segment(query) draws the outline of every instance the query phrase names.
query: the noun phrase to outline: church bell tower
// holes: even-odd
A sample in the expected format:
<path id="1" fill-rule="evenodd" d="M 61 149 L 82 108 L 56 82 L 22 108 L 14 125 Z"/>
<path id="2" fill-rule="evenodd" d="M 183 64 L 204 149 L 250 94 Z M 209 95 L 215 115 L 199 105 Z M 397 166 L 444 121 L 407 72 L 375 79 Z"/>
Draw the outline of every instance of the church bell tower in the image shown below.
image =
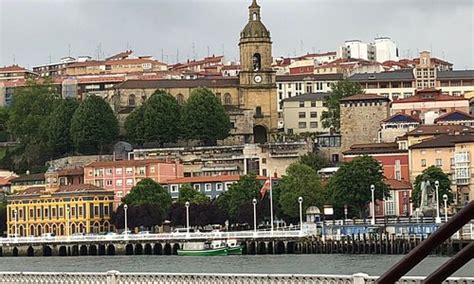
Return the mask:
<path id="1" fill-rule="evenodd" d="M 276 131 L 278 118 L 277 105 L 276 75 L 272 68 L 272 43 L 270 33 L 261 21 L 261 10 L 256 0 L 253 1 L 249 8 L 249 17 L 248 22 L 242 31 L 240 37 L 240 61 L 241 69 L 239 74 L 241 94 L 242 95 L 244 108 L 250 110 L 254 111 L 254 116 L 253 135 L 255 143 L 264 143 L 268 141 L 270 133 Z"/>

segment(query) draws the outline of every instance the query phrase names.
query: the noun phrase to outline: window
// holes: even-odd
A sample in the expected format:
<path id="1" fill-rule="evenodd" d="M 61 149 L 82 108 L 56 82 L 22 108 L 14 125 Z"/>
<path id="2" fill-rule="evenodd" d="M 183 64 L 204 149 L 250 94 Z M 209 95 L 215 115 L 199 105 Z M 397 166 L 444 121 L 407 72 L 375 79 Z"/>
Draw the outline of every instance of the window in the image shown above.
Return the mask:
<path id="1" fill-rule="evenodd" d="M 205 191 L 208 192 L 212 190 L 211 184 L 207 183 L 206 185 L 205 183 Z"/>
<path id="2" fill-rule="evenodd" d="M 318 122 L 310 122 L 310 128 L 318 128 Z"/>
<path id="3" fill-rule="evenodd" d="M 306 112 L 299 112 L 299 118 L 306 118 Z"/>
<path id="4" fill-rule="evenodd" d="M 395 179 L 397 180 L 401 180 L 401 165 L 400 160 L 396 160 L 395 163 L 395 169 L 394 167 L 395 175 Z"/>
<path id="5" fill-rule="evenodd" d="M 304 129 L 308 126 L 306 126 L 306 122 L 299 122 L 298 125 L 299 129 Z"/>
<path id="6" fill-rule="evenodd" d="M 155 168 L 156 167 L 152 166 L 150 168 L 150 173 L 155 173 Z"/>
<path id="7" fill-rule="evenodd" d="M 436 166 L 438 167 L 442 167 L 442 159 L 436 159 Z"/>
<path id="8" fill-rule="evenodd" d="M 262 158 L 262 164 L 266 164 L 267 161 L 266 158 Z"/>
<path id="9" fill-rule="evenodd" d="M 117 181 L 116 179 L 116 186 L 122 186 L 123 184 L 123 180 L 122 179 L 118 179 Z"/>
<path id="10" fill-rule="evenodd" d="M 193 188 L 198 191 L 200 191 L 200 184 L 194 184 Z"/>
<path id="11" fill-rule="evenodd" d="M 426 159 L 422 159 L 421 161 L 421 165 L 422 167 L 426 167 Z"/>
<path id="12" fill-rule="evenodd" d="M 292 92 L 290 90 L 288 93 L 288 98 L 291 98 L 292 96 Z"/>
<path id="13" fill-rule="evenodd" d="M 304 101 L 300 101 L 299 103 L 299 107 L 305 107 L 305 102 Z"/>
<path id="14" fill-rule="evenodd" d="M 121 168 L 116 168 L 115 172 L 116 170 L 116 175 L 122 175 L 123 171 L 123 169 Z"/>
<path id="15" fill-rule="evenodd" d="M 184 96 L 182 94 L 178 94 L 176 97 L 176 99 L 178 103 L 179 104 L 183 104 L 184 102 Z"/>
<path id="16" fill-rule="evenodd" d="M 64 214 L 63 207 L 59 207 L 58 213 L 58 217 L 61 218 L 62 218 Z M 40 211 L 38 208 L 38 215 L 37 217 L 41 216 L 40 215 Z"/>
<path id="17" fill-rule="evenodd" d="M 128 167 L 127 169 L 126 167 L 126 174 L 133 174 L 133 168 L 132 167 Z"/>
<path id="18" fill-rule="evenodd" d="M 317 112 L 310 112 L 310 117 L 313 118 L 317 118 Z"/>
<path id="19" fill-rule="evenodd" d="M 80 206 L 78 208 L 78 214 L 79 216 L 83 216 L 83 208 L 84 207 Z"/>
<path id="20" fill-rule="evenodd" d="M 316 107 L 316 101 L 311 101 L 311 107 Z"/>
<path id="21" fill-rule="evenodd" d="M 117 191 L 116 193 L 117 197 L 121 198 L 122 196 L 123 198 L 123 191 Z"/>
<path id="22" fill-rule="evenodd" d="M 94 206 L 94 216 L 99 216 L 99 207 L 98 206 Z"/>
<path id="23" fill-rule="evenodd" d="M 108 175 L 112 175 L 113 173 L 113 172 L 112 168 L 109 168 L 105 170 L 105 174 Z"/>
<path id="24" fill-rule="evenodd" d="M 136 104 L 136 99 L 134 94 L 130 94 L 132 95 L 129 95 L 128 101 L 128 105 L 131 106 L 135 106 Z"/>
<path id="25" fill-rule="evenodd" d="M 178 192 L 178 185 L 171 185 L 171 192 L 174 193 Z"/>
<path id="26" fill-rule="evenodd" d="M 113 185 L 113 181 L 111 180 L 106 180 L 106 184 L 105 182 L 106 186 L 112 186 Z"/>
<path id="27" fill-rule="evenodd" d="M 126 181 L 126 185 L 129 186 L 133 186 L 133 179 L 127 179 Z"/>
<path id="28" fill-rule="evenodd" d="M 145 167 L 139 167 L 138 170 L 138 174 L 143 175 L 145 174 Z"/>
<path id="29" fill-rule="evenodd" d="M 217 183 L 216 186 L 216 191 L 222 191 L 223 189 L 223 184 L 221 183 Z"/>
<path id="30" fill-rule="evenodd" d="M 287 128 L 287 133 L 289 134 L 293 134 L 293 129 L 289 128 L 288 130 Z"/>
<path id="31" fill-rule="evenodd" d="M 263 115 L 262 116 L 262 111 L 260 106 L 257 106 L 255 112 L 255 116 L 258 117 L 262 117 Z"/>
<path id="32" fill-rule="evenodd" d="M 104 215 L 107 216 L 109 215 L 109 206 L 105 205 L 104 208 Z"/>
<path id="33" fill-rule="evenodd" d="M 224 105 L 231 105 L 232 103 L 232 98 L 230 94 L 228 93 L 227 92 L 224 96 Z"/>
<path id="34" fill-rule="evenodd" d="M 95 180 L 95 186 L 99 187 L 103 187 L 104 185 L 104 180 L 102 179 L 98 180 Z"/>

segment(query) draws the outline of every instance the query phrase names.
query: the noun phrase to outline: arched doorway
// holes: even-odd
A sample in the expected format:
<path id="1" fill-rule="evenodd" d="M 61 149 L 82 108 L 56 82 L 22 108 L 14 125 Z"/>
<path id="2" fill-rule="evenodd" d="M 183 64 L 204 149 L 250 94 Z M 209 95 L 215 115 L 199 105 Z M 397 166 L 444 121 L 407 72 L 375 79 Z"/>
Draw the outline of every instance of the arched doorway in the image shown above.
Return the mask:
<path id="1" fill-rule="evenodd" d="M 254 143 L 263 144 L 267 142 L 267 130 L 264 126 L 258 125 L 253 128 Z"/>

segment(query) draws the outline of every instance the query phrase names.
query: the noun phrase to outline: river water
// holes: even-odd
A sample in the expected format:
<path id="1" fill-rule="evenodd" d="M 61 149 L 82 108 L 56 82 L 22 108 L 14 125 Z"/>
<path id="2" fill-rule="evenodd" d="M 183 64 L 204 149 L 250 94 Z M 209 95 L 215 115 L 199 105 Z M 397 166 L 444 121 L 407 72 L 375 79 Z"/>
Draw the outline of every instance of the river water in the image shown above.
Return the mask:
<path id="1" fill-rule="evenodd" d="M 242 256 L 204 257 L 156 256 L 91 256 L 69 257 L 0 257 L 0 271 L 60 272 L 104 272 L 110 270 L 117 270 L 123 272 L 158 272 L 181 273 L 265 273 L 300 274 L 329 274 L 348 275 L 361 272 L 374 276 L 379 276 L 403 256 L 391 255 L 314 255 L 270 255 Z M 447 257 L 430 256 L 407 274 L 413 276 L 426 276 L 448 259 Z M 469 276 L 474 277 L 474 259 L 457 272 L 454 276 Z"/>

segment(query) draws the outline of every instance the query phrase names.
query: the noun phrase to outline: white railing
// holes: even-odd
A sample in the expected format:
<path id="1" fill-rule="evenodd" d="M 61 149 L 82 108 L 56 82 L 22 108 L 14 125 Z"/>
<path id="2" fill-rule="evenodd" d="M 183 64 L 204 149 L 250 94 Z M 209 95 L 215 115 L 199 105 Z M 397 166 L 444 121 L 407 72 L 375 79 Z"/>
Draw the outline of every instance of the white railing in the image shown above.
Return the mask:
<path id="1" fill-rule="evenodd" d="M 41 237 L 20 237 L 0 238 L 0 245 L 24 243 L 32 244 L 43 243 L 71 243 L 102 242 L 139 241 L 171 241 L 194 240 L 232 239 L 259 239 L 272 238 L 276 239 L 281 238 L 298 238 L 310 236 L 310 232 L 294 231 L 278 231 L 246 231 L 224 232 L 196 233 L 176 233 L 154 234 L 132 234 L 110 235 L 95 235 L 73 236 Z"/>
<path id="2" fill-rule="evenodd" d="M 136 284 L 147 283 L 169 283 L 182 284 L 212 283 L 216 284 L 225 283 L 235 284 L 246 283 L 250 284 L 255 283 L 284 283 L 291 284 L 314 283 L 351 284 L 373 284 L 378 277 L 369 276 L 361 273 L 352 275 L 315 275 L 267 274 L 198 274 L 176 273 L 121 273 L 117 271 L 110 271 L 103 273 L 63 273 L 41 272 L 0 272 L 0 283 L 6 284 L 21 283 L 35 283 L 39 284 L 54 283 L 71 284 L 75 283 L 90 284 L 123 284 L 132 283 Z M 474 277 L 456 277 L 447 279 L 444 283 L 453 284 L 463 283 L 468 284 L 474 283 Z M 403 277 L 399 283 L 421 284 L 425 277 Z"/>

